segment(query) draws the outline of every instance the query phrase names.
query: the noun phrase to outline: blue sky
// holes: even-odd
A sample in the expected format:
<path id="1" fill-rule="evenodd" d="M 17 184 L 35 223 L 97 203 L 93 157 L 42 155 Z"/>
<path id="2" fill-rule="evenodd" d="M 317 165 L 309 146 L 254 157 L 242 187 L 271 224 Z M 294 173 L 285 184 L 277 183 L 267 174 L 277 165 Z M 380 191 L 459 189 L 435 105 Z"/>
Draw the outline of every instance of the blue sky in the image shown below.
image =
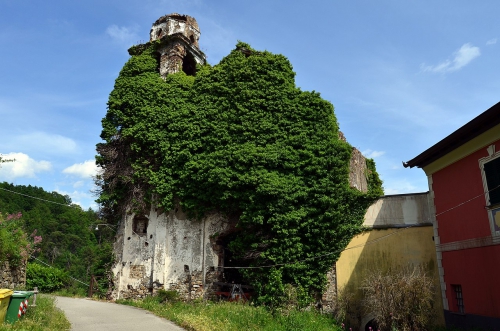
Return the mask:
<path id="1" fill-rule="evenodd" d="M 356 1 L 314 0 L 303 1 L 263 0 L 244 1 L 230 0 L 170 0 L 44 1 L 0 0 L 0 152 L 5 157 L 14 157 L 17 161 L 0 167 L 0 180 L 18 184 L 40 186 L 47 190 L 67 194 L 84 207 L 94 207 L 91 176 L 96 172 L 94 157 L 108 98 L 120 69 L 129 57 L 127 51 L 130 46 L 148 40 L 152 23 L 161 16 L 175 12 L 196 17 L 201 30 L 200 46 L 210 64 L 216 64 L 233 49 L 238 40 L 249 43 L 253 48 L 282 54 L 289 58 L 296 73 L 296 83 L 304 90 L 314 90 L 333 103 L 340 127 L 351 144 L 376 161 L 387 194 L 427 191 L 427 181 L 422 169 L 404 169 L 402 164 L 420 153 L 499 101 L 500 22 L 497 17 L 500 2 L 491 0 L 476 2 L 460 0 L 427 1 L 365 0 Z"/>

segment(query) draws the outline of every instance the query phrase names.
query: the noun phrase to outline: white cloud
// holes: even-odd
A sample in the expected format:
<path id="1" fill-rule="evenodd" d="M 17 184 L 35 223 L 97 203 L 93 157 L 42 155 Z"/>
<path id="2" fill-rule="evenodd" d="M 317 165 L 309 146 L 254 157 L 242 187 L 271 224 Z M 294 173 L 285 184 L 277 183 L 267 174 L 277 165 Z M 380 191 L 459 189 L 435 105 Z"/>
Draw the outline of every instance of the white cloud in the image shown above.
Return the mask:
<path id="1" fill-rule="evenodd" d="M 137 32 L 138 30 L 138 26 L 128 27 L 124 26 L 120 27 L 116 25 L 110 25 L 106 30 L 106 34 L 118 42 L 123 44 L 132 45 L 138 43 L 139 39 Z"/>
<path id="2" fill-rule="evenodd" d="M 486 45 L 492 45 L 497 43 L 497 39 L 495 38 L 491 39 L 486 42 Z"/>
<path id="3" fill-rule="evenodd" d="M 444 73 L 451 72 L 459 70 L 471 62 L 472 60 L 481 55 L 479 47 L 473 46 L 469 43 L 465 43 L 460 49 L 453 53 L 453 59 L 448 59 L 434 66 L 430 66 L 423 64 L 421 66 L 421 70 L 425 72 L 430 71 L 428 72 Z"/>
<path id="4" fill-rule="evenodd" d="M 376 158 L 385 154 L 385 151 L 376 151 L 369 149 L 361 152 L 367 158 Z"/>
<path id="5" fill-rule="evenodd" d="M 96 164 L 95 165 L 95 160 L 87 160 L 86 162 L 71 165 L 71 166 L 64 169 L 63 173 L 72 175 L 77 176 L 83 178 L 89 178 L 96 175 L 98 170 L 98 168 Z"/>
<path id="6" fill-rule="evenodd" d="M 41 161 L 37 161 L 31 158 L 27 154 L 21 153 L 10 153 L 8 154 L 3 154 L 1 158 L 8 159 L 15 159 L 15 162 L 2 163 L 0 170 L 0 177 L 4 180 L 12 180 L 16 178 L 25 177 L 32 178 L 36 177 L 36 174 L 41 172 L 50 171 L 52 168 L 51 162 L 42 160 Z"/>
<path id="7" fill-rule="evenodd" d="M 74 188 L 78 188 L 84 186 L 85 182 L 83 181 L 78 181 L 74 183 L 73 186 Z"/>
<path id="8" fill-rule="evenodd" d="M 32 133 L 15 136 L 6 141 L 0 142 L 0 145 L 3 150 L 21 150 L 24 152 L 28 151 L 31 154 L 37 154 L 41 152 L 45 154 L 65 154 L 77 152 L 77 144 L 71 139 L 60 135 L 41 132 L 34 132 Z"/>

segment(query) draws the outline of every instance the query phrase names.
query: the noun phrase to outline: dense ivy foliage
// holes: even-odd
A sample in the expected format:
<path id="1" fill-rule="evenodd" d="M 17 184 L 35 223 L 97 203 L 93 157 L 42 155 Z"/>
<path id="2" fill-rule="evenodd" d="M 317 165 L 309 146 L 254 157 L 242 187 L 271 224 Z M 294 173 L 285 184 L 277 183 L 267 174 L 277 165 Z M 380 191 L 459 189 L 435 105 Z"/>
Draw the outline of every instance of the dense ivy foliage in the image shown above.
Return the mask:
<path id="1" fill-rule="evenodd" d="M 112 244 L 114 237 L 114 232 L 111 228 L 103 226 L 96 229 L 96 225 L 103 222 L 98 217 L 97 213 L 91 209 L 85 211 L 76 204 L 72 204 L 69 196 L 62 195 L 56 192 L 47 192 L 43 188 L 34 186 L 15 185 L 3 182 L 0 187 L 7 190 L 0 190 L 0 210 L 4 215 L 22 213 L 22 222 L 13 223 L 12 221 L 2 223 L 15 227 L 14 232 L 18 235 L 22 233 L 34 234 L 26 237 L 33 247 L 36 237 L 40 236 L 42 240 L 36 246 L 36 251 L 23 249 L 33 256 L 53 267 L 55 274 L 65 271 L 69 275 L 89 284 L 90 276 L 94 275 L 100 282 L 101 286 L 106 289 L 108 284 L 107 275 L 111 265 L 112 257 Z M 22 239 L 16 239 L 16 247 L 26 247 Z M 27 264 L 40 263 L 34 259 L 30 258 Z M 60 204 L 54 204 L 46 201 L 49 200 Z M 8 241 L 1 241 L 1 246 Z M 21 194 L 15 194 L 8 191 L 13 191 Z M 44 270 L 39 268 L 31 270 Z"/>
<path id="2" fill-rule="evenodd" d="M 241 231 L 231 237 L 229 248 L 239 264 L 256 266 L 294 262 L 285 266 L 242 270 L 243 276 L 256 287 L 260 300 L 272 304 L 286 284 L 292 284 L 307 295 L 322 291 L 327 271 L 338 257 L 339 252 L 360 229 L 367 206 L 383 192 L 372 160 L 368 163 L 369 193 L 363 193 L 349 187 L 348 176 L 352 146 L 339 138 L 339 130 L 332 105 L 315 92 L 302 91 L 295 86 L 293 67 L 284 56 L 252 50 L 249 45 L 241 43 L 217 65 L 200 67 L 195 78 L 181 73 L 169 75 L 164 80 L 159 76 L 154 44 L 131 57 L 123 68 L 110 95 L 101 137 L 106 142 L 98 145 L 98 162 L 104 170 L 100 180 L 102 190 L 100 201 L 107 210 L 109 219 L 122 215 L 127 208 L 143 208 L 152 197 L 159 206 L 170 209 L 177 200 L 193 216 L 201 217 L 208 211 L 217 210 L 236 220 Z M 320 258 L 310 259 L 329 252 L 337 252 Z"/>

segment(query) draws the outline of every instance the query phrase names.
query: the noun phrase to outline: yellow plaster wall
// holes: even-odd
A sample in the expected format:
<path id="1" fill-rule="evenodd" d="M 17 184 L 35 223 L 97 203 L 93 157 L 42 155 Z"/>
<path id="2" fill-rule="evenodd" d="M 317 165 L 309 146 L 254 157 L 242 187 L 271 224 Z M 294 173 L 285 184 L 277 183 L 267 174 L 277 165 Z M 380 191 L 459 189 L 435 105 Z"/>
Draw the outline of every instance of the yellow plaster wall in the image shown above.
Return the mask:
<path id="1" fill-rule="evenodd" d="M 391 267 L 406 265 L 410 263 L 415 265 L 419 264 L 424 266 L 426 271 L 434 278 L 435 288 L 435 307 L 438 324 L 444 325 L 443 311 L 434 240 L 432 240 L 433 226 L 421 226 L 423 227 L 406 228 L 374 229 L 355 236 L 340 257 L 336 264 L 337 272 L 337 287 L 339 291 L 345 288 L 349 291 L 355 293 L 357 297 L 362 297 L 362 281 L 369 273 L 379 269 L 386 270 Z M 385 237 L 378 241 L 373 241 Z"/>

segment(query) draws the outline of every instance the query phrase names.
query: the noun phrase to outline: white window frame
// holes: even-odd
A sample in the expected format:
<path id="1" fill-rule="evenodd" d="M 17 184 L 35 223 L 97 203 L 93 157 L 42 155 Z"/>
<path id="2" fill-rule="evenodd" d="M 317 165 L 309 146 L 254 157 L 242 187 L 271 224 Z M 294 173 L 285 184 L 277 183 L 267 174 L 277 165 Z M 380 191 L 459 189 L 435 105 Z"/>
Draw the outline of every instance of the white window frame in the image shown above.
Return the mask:
<path id="1" fill-rule="evenodd" d="M 485 196 L 486 207 L 488 215 L 490 226 L 491 233 L 493 237 L 498 237 L 500 240 L 500 226 L 495 227 L 494 216 L 495 213 L 500 213 L 500 205 L 495 205 L 495 208 L 489 208 L 489 190 L 486 179 L 486 175 L 484 169 L 484 165 L 489 162 L 494 160 L 500 157 L 500 151 L 495 153 L 495 144 L 492 144 L 487 148 L 488 156 L 483 158 L 479 159 L 479 165 L 481 172 L 482 179 Z"/>

